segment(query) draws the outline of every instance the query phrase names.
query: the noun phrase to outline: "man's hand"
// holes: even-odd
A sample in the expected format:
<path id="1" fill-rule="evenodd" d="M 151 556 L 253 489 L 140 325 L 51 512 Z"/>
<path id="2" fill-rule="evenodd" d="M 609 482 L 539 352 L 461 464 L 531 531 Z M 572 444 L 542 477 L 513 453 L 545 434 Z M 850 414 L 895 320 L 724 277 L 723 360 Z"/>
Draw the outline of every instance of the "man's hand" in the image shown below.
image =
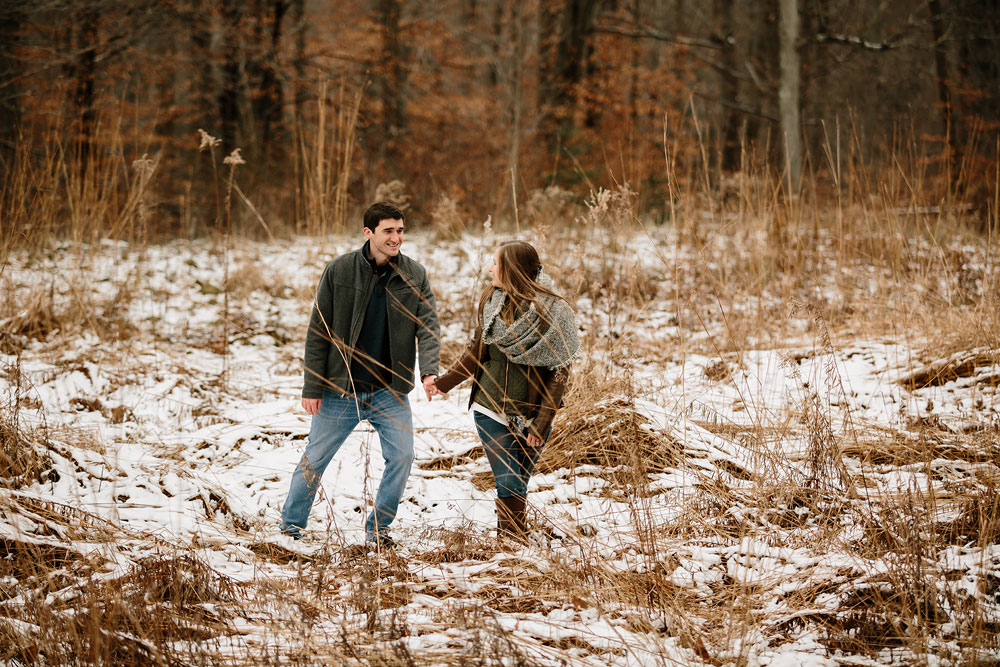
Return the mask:
<path id="1" fill-rule="evenodd" d="M 319 414 L 321 407 L 322 399 L 312 398 L 303 398 L 301 402 L 303 409 L 309 414 L 314 416 Z"/>
<path id="2" fill-rule="evenodd" d="M 422 384 L 426 394 L 427 400 L 431 400 L 433 396 L 441 394 L 436 385 L 436 375 L 428 375 L 423 378 Z"/>
<path id="3" fill-rule="evenodd" d="M 543 441 L 537 436 L 533 434 L 528 434 L 526 439 L 529 446 L 534 448 L 538 448 L 543 445 Z"/>

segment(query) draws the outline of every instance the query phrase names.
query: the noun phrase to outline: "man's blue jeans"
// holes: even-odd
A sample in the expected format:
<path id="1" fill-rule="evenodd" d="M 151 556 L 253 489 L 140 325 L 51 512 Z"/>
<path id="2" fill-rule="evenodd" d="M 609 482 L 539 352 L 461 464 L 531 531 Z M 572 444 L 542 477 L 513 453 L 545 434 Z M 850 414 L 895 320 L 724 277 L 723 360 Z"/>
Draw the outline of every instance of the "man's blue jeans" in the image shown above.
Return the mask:
<path id="1" fill-rule="evenodd" d="M 375 506 L 366 523 L 366 534 L 369 539 L 385 534 L 396 514 L 414 458 L 413 442 L 412 415 L 407 396 L 398 394 L 387 388 L 372 392 L 362 392 L 354 396 L 342 396 L 324 391 L 320 413 L 312 417 L 307 447 L 293 474 L 287 499 L 282 514 L 281 531 L 294 536 L 306 527 L 309 514 L 324 471 L 338 450 L 361 420 L 368 420 L 379 436 L 385 468 L 375 499 Z"/>
<path id="2" fill-rule="evenodd" d="M 541 452 L 541 447 L 536 448 L 529 445 L 525 437 L 517 435 L 506 426 L 483 414 L 475 412 L 474 419 L 480 439 L 483 443 L 495 480 L 498 497 L 502 498 L 526 495 L 528 482 Z"/>

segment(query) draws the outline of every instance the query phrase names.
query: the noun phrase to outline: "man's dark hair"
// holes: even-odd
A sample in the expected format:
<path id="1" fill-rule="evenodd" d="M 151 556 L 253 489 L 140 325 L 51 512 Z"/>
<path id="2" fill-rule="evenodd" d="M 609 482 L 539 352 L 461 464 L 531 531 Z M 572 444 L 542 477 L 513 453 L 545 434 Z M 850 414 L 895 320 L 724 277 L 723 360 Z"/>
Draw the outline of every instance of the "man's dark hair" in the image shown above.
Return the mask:
<path id="1" fill-rule="evenodd" d="M 405 216 L 402 210 L 387 201 L 373 203 L 365 212 L 363 218 L 364 227 L 374 231 L 377 227 L 380 221 L 388 219 L 395 220 L 405 220 Z"/>

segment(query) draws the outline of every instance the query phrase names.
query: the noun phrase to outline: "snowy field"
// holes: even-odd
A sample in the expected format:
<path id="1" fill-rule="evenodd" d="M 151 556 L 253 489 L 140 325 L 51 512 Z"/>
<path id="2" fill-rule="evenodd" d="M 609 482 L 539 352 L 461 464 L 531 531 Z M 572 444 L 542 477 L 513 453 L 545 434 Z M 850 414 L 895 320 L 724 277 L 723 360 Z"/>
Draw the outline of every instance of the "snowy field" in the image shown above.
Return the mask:
<path id="1" fill-rule="evenodd" d="M 312 290 L 327 259 L 360 244 L 360 235 L 321 243 L 311 239 L 237 244 L 228 255 L 207 243 L 175 243 L 135 249 L 112 243 L 82 258 L 68 251 L 12 260 L 0 277 L 13 308 L 0 325 L 0 392 L 5 480 L 0 478 L 0 656 L 8 665 L 89 662 L 161 664 L 739 665 L 999 664 L 1000 607 L 1000 358 L 995 348 L 934 350 L 912 336 L 871 336 L 834 327 L 802 300 L 767 304 L 796 334 L 775 345 L 737 312 L 768 295 L 717 303 L 699 286 L 693 253 L 678 255 L 667 239 L 639 238 L 607 256 L 607 244 L 580 245 L 575 257 L 543 261 L 566 293 L 575 294 L 585 351 L 574 365 L 574 383 L 528 495 L 536 532 L 524 548 L 494 541 L 493 484 L 467 411 L 468 385 L 432 402 L 412 392 L 417 457 L 393 531 L 400 548 L 376 553 L 363 547 L 363 522 L 383 468 L 377 437 L 365 423 L 356 430 L 327 470 L 305 539 L 293 543 L 275 530 L 291 474 L 306 444 L 308 417 L 299 406 L 302 349 Z M 443 326 L 443 366 L 454 361 L 470 330 L 469 319 L 494 242 L 473 236 L 451 244 L 413 233 L 402 251 L 428 266 Z M 599 265 L 622 285 L 640 272 L 641 295 L 596 283 Z M 734 318 L 745 328 L 735 345 Z"/>

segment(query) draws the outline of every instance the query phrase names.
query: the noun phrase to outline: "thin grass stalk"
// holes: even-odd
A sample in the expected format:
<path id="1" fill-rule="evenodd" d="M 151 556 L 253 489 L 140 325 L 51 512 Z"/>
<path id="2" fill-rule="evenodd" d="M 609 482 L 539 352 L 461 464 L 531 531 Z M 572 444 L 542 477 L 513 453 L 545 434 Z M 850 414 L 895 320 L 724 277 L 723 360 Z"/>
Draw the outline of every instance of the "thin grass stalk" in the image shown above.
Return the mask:
<path id="1" fill-rule="evenodd" d="M 236 148 L 223 162 L 229 167 L 225 200 L 225 219 L 223 229 L 223 334 L 221 343 L 223 360 L 222 382 L 223 387 L 227 387 L 229 371 L 229 319 L 230 271 L 231 237 L 231 211 L 232 193 L 235 185 L 234 180 L 236 167 L 245 163 L 240 154 L 240 149 Z"/>
<path id="2" fill-rule="evenodd" d="M 146 203 L 150 185 L 158 167 L 158 160 L 149 158 L 147 153 L 133 162 L 133 168 L 136 174 L 130 183 L 125 202 L 115 219 L 111 221 L 108 233 L 111 238 L 120 238 L 124 236 L 127 228 L 130 245 L 135 243 L 135 221 L 137 217 L 142 225 L 141 233 L 144 246 L 147 234 L 148 214 Z"/>
<path id="3" fill-rule="evenodd" d="M 325 227 L 327 222 L 326 199 L 325 194 L 328 190 L 327 176 L 325 168 L 327 159 L 325 154 L 327 98 L 328 81 L 324 81 L 321 85 L 318 100 L 318 112 L 316 140 L 317 144 L 314 155 L 314 177 L 313 188 L 310 192 L 312 207 L 309 228 L 311 234 L 325 236 L 327 231 Z"/>
<path id="4" fill-rule="evenodd" d="M 995 150 L 992 210 L 987 211 L 986 225 L 987 239 L 986 272 L 988 282 L 987 293 L 994 306 L 998 305 L 1000 285 L 998 278 L 1000 274 L 997 270 L 997 254 L 996 249 L 997 237 L 1000 232 L 1000 135 L 998 135 Z"/>
<path id="5" fill-rule="evenodd" d="M 294 191 L 293 204 L 294 226 L 295 232 L 300 235 L 303 231 L 302 227 L 304 219 L 303 185 L 302 164 L 303 156 L 298 148 L 303 145 L 303 131 L 299 105 L 295 104 L 293 108 L 292 129 L 292 141 L 295 152 L 292 162 Z"/>
<path id="6" fill-rule="evenodd" d="M 361 87 L 356 92 L 351 105 L 346 113 L 346 118 L 342 114 L 338 131 L 342 148 L 339 166 L 339 171 L 334 203 L 334 213 L 339 229 L 345 229 L 347 221 L 348 189 L 350 180 L 352 159 L 357 137 L 356 129 L 361 105 L 365 88 Z M 342 85 L 341 100 L 345 99 Z M 346 108 L 341 103 L 341 109 Z"/>
<path id="7" fill-rule="evenodd" d="M 339 170 L 332 165 L 333 153 L 338 145 L 337 129 L 343 116 L 342 106 L 332 129 L 328 129 L 329 82 L 321 82 L 317 103 L 317 113 L 314 133 L 302 131 L 299 137 L 299 146 L 301 170 L 301 191 L 303 202 L 304 230 L 308 235 L 323 236 L 331 232 L 331 218 L 336 212 L 338 206 L 346 206 L 346 180 L 343 185 L 334 180 L 339 176 Z"/>

